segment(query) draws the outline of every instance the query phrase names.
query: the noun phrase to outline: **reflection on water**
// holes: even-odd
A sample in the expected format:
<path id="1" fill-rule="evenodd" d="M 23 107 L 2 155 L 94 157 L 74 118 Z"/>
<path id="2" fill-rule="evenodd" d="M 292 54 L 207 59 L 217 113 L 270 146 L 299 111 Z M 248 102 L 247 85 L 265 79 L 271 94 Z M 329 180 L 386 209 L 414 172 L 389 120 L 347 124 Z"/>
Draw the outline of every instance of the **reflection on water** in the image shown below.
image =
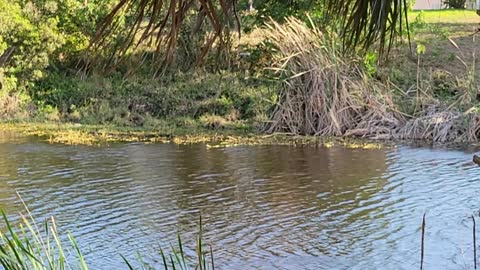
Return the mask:
<path id="1" fill-rule="evenodd" d="M 117 269 L 123 265 L 119 253 L 133 259 L 137 250 L 151 263 L 158 262 L 159 247 L 174 243 L 177 231 L 181 232 L 185 241 L 193 248 L 199 215 L 203 216 L 206 240 L 213 245 L 217 269 L 410 269 L 418 267 L 420 254 L 420 225 L 422 213 L 427 212 L 426 265 L 429 269 L 461 269 L 472 266 L 471 222 L 469 216 L 480 209 L 479 178 L 480 169 L 470 162 L 471 153 L 406 147 L 378 150 L 351 150 L 339 148 L 287 147 L 282 146 L 240 147 L 221 149 L 207 149 L 204 145 L 180 146 L 165 144 L 121 144 L 103 148 L 95 147 L 50 145 L 11 135 L 0 137 L 0 206 L 12 213 L 22 210 L 15 192 L 20 192 L 38 220 L 54 215 L 62 229 L 72 231 L 94 269 Z"/>

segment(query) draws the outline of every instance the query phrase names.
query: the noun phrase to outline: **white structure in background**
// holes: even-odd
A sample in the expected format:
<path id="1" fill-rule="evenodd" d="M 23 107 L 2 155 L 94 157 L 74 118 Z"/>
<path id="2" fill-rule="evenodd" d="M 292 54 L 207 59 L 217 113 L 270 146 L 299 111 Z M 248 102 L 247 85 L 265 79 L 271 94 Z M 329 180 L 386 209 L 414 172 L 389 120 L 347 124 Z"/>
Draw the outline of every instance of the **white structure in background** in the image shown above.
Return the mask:
<path id="1" fill-rule="evenodd" d="M 415 10 L 422 10 L 439 9 L 444 8 L 443 1 L 444 0 L 417 0 L 414 5 L 413 8 Z"/>
<path id="2" fill-rule="evenodd" d="M 415 10 L 428 10 L 441 9 L 447 7 L 443 4 L 444 0 L 416 0 L 415 4 L 413 8 Z M 466 3 L 466 8 L 469 9 L 479 9 L 480 5 L 480 0 L 467 0 Z"/>

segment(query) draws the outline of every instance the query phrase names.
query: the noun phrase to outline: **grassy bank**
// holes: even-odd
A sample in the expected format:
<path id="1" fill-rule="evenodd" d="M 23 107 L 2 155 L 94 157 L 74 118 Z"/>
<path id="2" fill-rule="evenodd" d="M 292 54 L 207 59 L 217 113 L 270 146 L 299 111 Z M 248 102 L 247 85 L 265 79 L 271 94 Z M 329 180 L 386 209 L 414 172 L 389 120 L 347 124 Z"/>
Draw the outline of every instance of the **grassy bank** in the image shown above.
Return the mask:
<path id="1" fill-rule="evenodd" d="M 422 10 L 424 11 L 416 10 L 410 11 L 408 15 L 409 22 L 414 22 L 418 15 L 423 14 L 425 22 L 431 24 L 457 24 L 461 25 L 470 24 L 478 24 L 480 20 L 480 17 L 477 15 L 475 10 L 463 10 L 447 9 L 442 10 Z"/>
<path id="2" fill-rule="evenodd" d="M 150 73 L 141 71 L 133 74 L 121 70 L 128 67 L 120 65 L 116 71 L 106 74 L 93 72 L 82 77 L 71 71 L 50 70 L 40 79 L 36 81 L 28 95 L 12 94 L 0 96 L 0 118 L 17 120 L 15 124 L 3 123 L 0 128 L 40 136 L 53 143 L 90 144 L 137 141 L 186 143 L 203 142 L 215 147 L 243 144 L 328 144 L 332 141 L 342 142 L 349 138 L 365 140 L 419 140 L 437 143 L 455 143 L 477 142 L 480 137 L 480 82 L 477 52 L 478 42 L 474 34 L 480 20 L 474 11 L 444 10 L 436 11 L 409 12 L 412 50 L 406 40 L 393 47 L 389 60 L 381 61 L 374 48 L 365 55 L 355 53 L 344 55 L 341 51 L 342 44 L 335 33 L 314 28 L 303 20 L 289 19 L 282 23 L 271 22 L 262 29 L 256 29 L 235 43 L 229 63 L 229 71 L 212 69 L 177 71 L 159 78 L 153 78 Z"/>
<path id="3" fill-rule="evenodd" d="M 274 66 L 284 81 L 279 94 L 279 100 L 267 129 L 268 132 L 286 132 L 327 136 L 348 136 L 375 139 L 400 140 L 419 140 L 437 143 L 461 143 L 478 141 L 480 133 L 479 79 L 476 75 L 479 70 L 476 55 L 477 42 L 472 32 L 467 36 L 468 24 L 455 25 L 454 30 L 435 23 L 430 23 L 420 16 L 411 24 L 413 52 L 406 41 L 393 48 L 390 58 L 385 62 L 378 64 L 378 56 L 373 50 L 363 59 L 355 55 L 342 55 L 334 39 L 296 19 L 287 20 L 284 24 L 272 23 L 270 27 L 272 36 L 272 41 L 277 50 Z M 445 32 L 448 28 L 453 32 Z M 458 17 L 463 13 L 457 12 Z"/>
<path id="4" fill-rule="evenodd" d="M 402 139 L 413 140 L 427 140 L 441 143 L 452 142 L 478 142 L 479 136 L 480 86 L 478 48 L 479 43 L 477 30 L 480 26 L 480 16 L 476 15 L 475 11 L 459 10 L 442 10 L 438 11 L 418 11 L 409 13 L 411 32 L 412 50 L 409 49 L 407 42 L 394 48 L 390 62 L 379 68 L 377 75 L 384 81 L 388 81 L 392 83 L 390 88 L 398 105 L 398 109 L 406 115 L 406 123 L 400 135 Z"/>

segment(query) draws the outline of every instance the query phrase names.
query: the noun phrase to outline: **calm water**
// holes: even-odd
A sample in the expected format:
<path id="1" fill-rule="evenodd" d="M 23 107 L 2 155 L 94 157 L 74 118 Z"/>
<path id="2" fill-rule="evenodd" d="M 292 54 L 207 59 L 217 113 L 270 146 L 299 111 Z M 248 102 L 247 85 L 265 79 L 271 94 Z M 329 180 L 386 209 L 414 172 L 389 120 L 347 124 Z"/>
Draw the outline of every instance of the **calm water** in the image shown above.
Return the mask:
<path id="1" fill-rule="evenodd" d="M 159 248 L 174 243 L 177 231 L 181 232 L 187 245 L 193 249 L 200 212 L 204 220 L 206 241 L 212 244 L 218 269 L 417 269 L 420 261 L 420 224 L 423 213 L 427 212 L 425 269 L 473 269 L 471 215 L 478 215 L 480 208 L 480 168 L 470 162 L 472 153 L 401 146 L 394 149 L 370 150 L 350 150 L 339 148 L 287 147 L 280 146 L 240 147 L 221 149 L 207 149 L 204 145 L 180 146 L 165 144 L 122 144 L 105 147 L 51 145 L 21 137 L 3 135 L 0 139 L 0 206 L 13 214 L 22 209 L 16 196 L 16 191 L 20 192 L 38 220 L 54 215 L 61 228 L 73 232 L 93 269 L 124 269 L 119 253 L 133 259 L 137 250 L 148 261 L 154 263 L 159 261 Z"/>

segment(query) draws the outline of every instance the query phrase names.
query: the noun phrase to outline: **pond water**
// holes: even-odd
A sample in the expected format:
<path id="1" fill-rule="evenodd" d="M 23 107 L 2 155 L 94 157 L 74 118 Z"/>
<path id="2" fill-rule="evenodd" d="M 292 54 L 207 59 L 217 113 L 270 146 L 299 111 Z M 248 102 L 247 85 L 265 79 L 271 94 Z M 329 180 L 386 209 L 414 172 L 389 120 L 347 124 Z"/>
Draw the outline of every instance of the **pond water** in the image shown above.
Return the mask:
<path id="1" fill-rule="evenodd" d="M 33 139 L 10 134 L 0 136 L 0 207 L 13 214 L 23 209 L 15 192 L 20 193 L 38 221 L 53 215 L 62 231 L 70 230 L 76 238 L 92 269 L 126 269 L 119 254 L 135 260 L 137 250 L 145 260 L 154 264 L 160 261 L 159 248 L 175 244 L 176 234 L 180 232 L 187 247 L 194 248 L 200 213 L 203 219 L 206 241 L 212 245 L 218 269 L 418 269 L 420 262 L 420 228 L 422 216 L 426 211 L 425 269 L 473 269 L 472 224 L 471 215 L 478 217 L 480 206 L 480 168 L 472 163 L 470 152 L 401 146 L 394 148 L 374 150 L 304 147 L 264 146 L 209 149 L 204 145 L 181 146 L 170 144 L 120 144 L 102 147 L 51 145 Z"/>

